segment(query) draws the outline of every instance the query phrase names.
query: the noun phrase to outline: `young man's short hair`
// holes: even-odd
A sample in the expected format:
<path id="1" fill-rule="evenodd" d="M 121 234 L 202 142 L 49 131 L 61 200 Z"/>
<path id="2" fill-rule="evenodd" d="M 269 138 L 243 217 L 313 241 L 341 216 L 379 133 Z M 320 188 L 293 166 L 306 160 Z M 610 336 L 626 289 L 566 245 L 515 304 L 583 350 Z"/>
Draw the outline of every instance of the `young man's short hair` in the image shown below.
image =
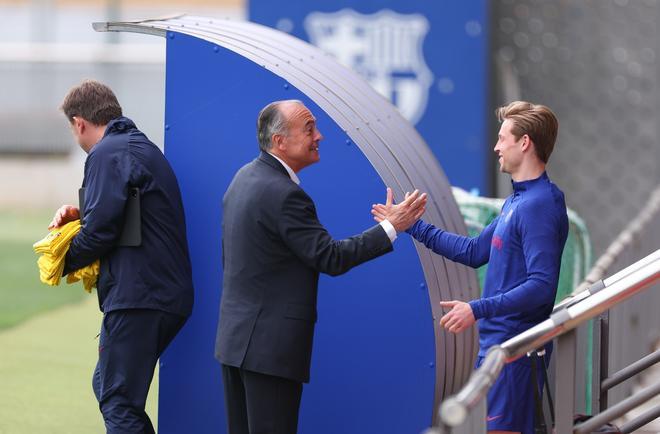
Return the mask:
<path id="1" fill-rule="evenodd" d="M 547 163 L 554 147 L 558 131 L 558 121 L 554 113 L 547 106 L 521 101 L 514 101 L 507 105 L 501 107 L 496 110 L 496 114 L 500 123 L 509 118 L 513 123 L 511 131 L 517 139 L 527 134 L 535 145 L 534 148 L 538 157 L 543 163 Z"/>

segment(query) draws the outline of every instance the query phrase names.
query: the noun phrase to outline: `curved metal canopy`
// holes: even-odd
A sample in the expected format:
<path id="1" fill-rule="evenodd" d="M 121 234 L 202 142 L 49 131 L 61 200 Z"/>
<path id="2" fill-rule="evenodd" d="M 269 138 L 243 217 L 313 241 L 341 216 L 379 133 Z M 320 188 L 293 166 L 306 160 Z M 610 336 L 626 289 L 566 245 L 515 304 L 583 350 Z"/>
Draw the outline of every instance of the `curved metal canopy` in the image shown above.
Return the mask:
<path id="1" fill-rule="evenodd" d="M 94 23 L 94 30 L 142 33 L 166 37 L 169 32 L 185 34 L 210 42 L 245 57 L 287 81 L 304 93 L 329 115 L 345 132 L 366 156 L 386 185 L 391 186 L 396 196 L 403 197 L 405 191 L 411 191 L 416 188 L 429 193 L 429 200 L 425 220 L 449 231 L 462 234 L 466 233 L 465 225 L 453 196 L 449 182 L 434 156 L 420 135 L 392 104 L 374 90 L 361 76 L 338 63 L 333 57 L 308 43 L 282 32 L 253 23 L 183 15 L 168 18 L 137 21 Z M 475 270 L 457 264 L 431 252 L 423 245 L 415 243 L 425 276 L 432 308 L 436 349 L 436 380 L 434 408 L 445 397 L 457 391 L 470 375 L 477 342 L 475 328 L 458 336 L 443 332 L 437 321 L 442 315 L 439 300 L 468 300 L 480 296 Z"/>

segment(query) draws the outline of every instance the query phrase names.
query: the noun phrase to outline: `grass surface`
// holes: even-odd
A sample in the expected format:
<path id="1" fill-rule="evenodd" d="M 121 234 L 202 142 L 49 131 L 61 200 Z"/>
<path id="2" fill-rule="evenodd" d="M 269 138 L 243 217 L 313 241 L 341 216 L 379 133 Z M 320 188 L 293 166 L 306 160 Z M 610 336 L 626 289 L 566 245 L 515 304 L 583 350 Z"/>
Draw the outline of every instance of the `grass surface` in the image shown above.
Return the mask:
<path id="1" fill-rule="evenodd" d="M 31 319 L 13 328 L 0 332 L 0 434 L 32 434 L 36 433 L 65 434 L 84 434 L 105 432 L 101 415 L 91 387 L 92 374 L 97 360 L 98 342 L 96 338 L 100 326 L 101 316 L 94 296 L 89 296 L 84 302 L 60 308 Z M 146 408 L 153 422 L 156 426 L 158 383 L 153 381 Z"/>
<path id="2" fill-rule="evenodd" d="M 47 234 L 46 228 L 53 212 L 19 213 L 0 211 L 0 313 L 0 434 L 28 434 L 41 433 L 84 434 L 105 432 L 102 419 L 91 386 L 91 380 L 98 353 L 98 335 L 101 319 L 96 294 L 87 294 L 80 283 L 51 287 L 40 283 L 36 262 L 37 258 L 32 249 L 32 244 Z M 147 410 L 156 426 L 158 386 L 157 379 L 152 385 L 147 405 Z"/>
<path id="3" fill-rule="evenodd" d="M 32 249 L 32 244 L 49 233 L 46 228 L 52 217 L 52 212 L 19 213 L 4 211 L 0 211 L 0 277 L 0 330 L 16 325 L 22 321 L 38 313 L 50 310 L 59 306 L 79 301 L 90 296 L 83 291 L 81 282 L 70 286 L 64 283 L 57 287 L 48 286 L 40 282 L 38 270 L 36 263 L 38 257 Z"/>

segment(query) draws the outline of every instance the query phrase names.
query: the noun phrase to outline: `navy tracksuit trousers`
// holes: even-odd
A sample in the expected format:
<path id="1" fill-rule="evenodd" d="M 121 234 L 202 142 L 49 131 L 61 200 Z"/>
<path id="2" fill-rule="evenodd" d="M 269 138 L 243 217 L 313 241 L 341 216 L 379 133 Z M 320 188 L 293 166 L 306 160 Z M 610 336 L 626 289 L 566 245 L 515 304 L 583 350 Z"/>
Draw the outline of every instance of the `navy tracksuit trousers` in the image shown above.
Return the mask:
<path id="1" fill-rule="evenodd" d="M 157 310 L 139 309 L 125 309 L 106 313 L 102 322 L 99 345 L 99 357 L 93 378 L 93 388 L 100 407 L 108 434 L 151 434 L 155 431 L 145 410 L 146 400 L 156 363 L 163 352 L 186 321 L 185 317 Z"/>

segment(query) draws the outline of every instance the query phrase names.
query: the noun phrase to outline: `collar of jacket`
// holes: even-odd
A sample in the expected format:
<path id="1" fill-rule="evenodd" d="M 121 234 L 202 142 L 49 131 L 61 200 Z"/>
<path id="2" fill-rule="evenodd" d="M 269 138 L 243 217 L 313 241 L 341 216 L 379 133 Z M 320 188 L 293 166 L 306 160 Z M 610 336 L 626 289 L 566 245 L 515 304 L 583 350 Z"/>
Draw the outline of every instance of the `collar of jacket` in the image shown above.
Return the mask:
<path id="1" fill-rule="evenodd" d="M 281 163 L 275 159 L 272 155 L 268 154 L 267 152 L 261 151 L 258 160 L 259 160 L 281 172 L 282 174 L 288 178 L 290 178 L 289 174 Z"/>
<path id="2" fill-rule="evenodd" d="M 544 171 L 539 177 L 534 179 L 523 181 L 518 182 L 511 180 L 512 185 L 514 192 L 519 192 L 527 190 L 537 184 L 544 181 L 548 181 L 548 177 L 547 172 Z"/>
<path id="3" fill-rule="evenodd" d="M 132 129 L 136 129 L 136 125 L 131 119 L 124 117 L 119 117 L 110 121 L 107 125 L 105 130 L 104 137 L 112 133 L 123 132 Z"/>

